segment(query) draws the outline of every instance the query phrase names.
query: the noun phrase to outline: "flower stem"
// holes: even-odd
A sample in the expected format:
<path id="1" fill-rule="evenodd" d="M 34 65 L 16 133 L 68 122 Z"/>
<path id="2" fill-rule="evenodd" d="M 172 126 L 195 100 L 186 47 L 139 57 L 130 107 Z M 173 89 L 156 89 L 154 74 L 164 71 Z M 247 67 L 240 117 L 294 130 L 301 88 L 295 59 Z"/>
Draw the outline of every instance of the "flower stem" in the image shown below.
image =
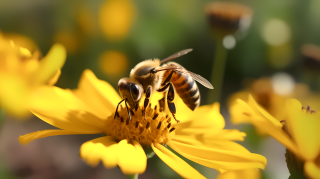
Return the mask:
<path id="1" fill-rule="evenodd" d="M 223 46 L 222 41 L 223 40 L 218 40 L 218 43 L 216 43 L 216 47 L 214 59 L 213 64 L 211 77 L 210 81 L 212 84 L 214 88 L 214 89 L 209 92 L 208 104 L 210 104 L 214 102 L 219 102 L 220 100 L 221 91 L 222 89 L 225 67 L 227 52 L 226 48 Z"/>
<path id="2" fill-rule="evenodd" d="M 135 175 L 127 175 L 127 179 L 138 179 L 138 174 L 133 174 Z"/>

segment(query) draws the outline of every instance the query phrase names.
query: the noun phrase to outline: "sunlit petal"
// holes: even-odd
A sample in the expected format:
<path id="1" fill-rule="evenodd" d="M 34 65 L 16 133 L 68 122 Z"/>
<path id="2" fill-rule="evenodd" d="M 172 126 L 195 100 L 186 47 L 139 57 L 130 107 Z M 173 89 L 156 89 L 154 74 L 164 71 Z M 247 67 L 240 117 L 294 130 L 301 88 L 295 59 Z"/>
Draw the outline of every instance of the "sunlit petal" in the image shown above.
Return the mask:
<path id="1" fill-rule="evenodd" d="M 199 179 L 202 178 L 206 178 L 199 173 L 199 172 L 189 165 L 187 163 L 160 144 L 156 144 L 158 143 L 154 144 L 151 144 L 151 146 L 154 151 L 160 159 L 176 172 L 181 176 L 184 178 L 195 178 Z"/>
<path id="2" fill-rule="evenodd" d="M 82 145 L 80 149 L 80 155 L 82 159 L 86 161 L 89 165 L 93 166 L 97 166 L 101 160 L 102 161 L 103 161 L 104 166 L 107 168 L 112 168 L 117 166 L 118 162 L 118 155 L 119 157 L 118 151 L 119 149 L 118 144 L 113 137 L 109 136 L 104 136 L 106 137 L 102 137 L 89 141 L 88 141 L 83 144 Z"/>
<path id="3" fill-rule="evenodd" d="M 259 169 L 248 169 L 244 170 L 241 170 L 227 171 L 219 175 L 218 175 L 216 179 L 260 179 L 261 177 L 261 173 Z"/>
<path id="4" fill-rule="evenodd" d="M 57 130 L 52 129 L 54 130 L 46 130 L 34 132 L 24 135 L 19 137 L 19 142 L 24 145 L 34 140 L 51 136 L 62 135 L 69 135 L 78 134 L 82 134 L 84 133 L 79 133 L 63 130 L 55 129 Z"/>
<path id="5" fill-rule="evenodd" d="M 191 160 L 205 166 L 212 168 L 230 170 L 237 170 L 253 168 L 259 168 L 264 169 L 267 161 L 263 156 L 256 154 L 248 152 L 244 152 L 228 150 L 219 149 L 198 145 L 194 146 L 194 145 L 187 144 L 174 141 L 170 141 L 168 144 L 170 147 L 182 155 Z"/>
<path id="6" fill-rule="evenodd" d="M 304 164 L 304 168 L 305 174 L 311 178 L 317 179 L 315 178 L 320 178 L 320 169 L 315 163 L 311 162 L 307 162 Z"/>
<path id="7" fill-rule="evenodd" d="M 140 174 L 144 172 L 146 168 L 147 158 L 142 148 L 139 143 L 136 142 L 135 141 L 133 145 L 128 143 L 128 140 L 123 140 L 118 143 L 119 150 L 118 148 L 119 158 L 119 166 L 121 170 L 124 174 L 130 175 L 135 174 Z"/>
<path id="8" fill-rule="evenodd" d="M 48 123 L 59 128 L 74 132 L 93 133 L 102 133 L 104 128 L 104 121 L 95 116 L 88 106 L 73 94 L 72 91 L 67 89 L 65 90 L 55 87 L 43 87 L 38 89 L 36 93 L 34 93 L 32 102 L 30 105 L 30 110 L 38 117 Z"/>
<path id="9" fill-rule="evenodd" d="M 50 77 L 52 78 L 48 80 L 47 83 L 47 84 L 52 86 L 55 85 L 59 78 L 61 74 L 61 70 L 59 68 L 56 73 L 55 73 L 53 77 Z"/>
<path id="10" fill-rule="evenodd" d="M 77 90 L 74 90 L 75 95 L 94 110 L 96 115 L 99 115 L 100 118 L 105 118 L 112 114 L 115 110 L 116 109 L 116 105 L 120 102 L 121 98 L 118 94 L 110 84 L 104 81 L 97 79 L 97 78 L 92 71 L 87 69 L 83 73 L 80 81 Z"/>
<path id="11" fill-rule="evenodd" d="M 36 83 L 43 83 L 47 82 L 50 78 L 52 78 L 58 69 L 61 69 L 65 62 L 66 58 L 66 50 L 63 45 L 59 44 L 54 44 L 46 56 L 40 61 L 39 68 L 35 71 L 34 76 Z"/>
<path id="12" fill-rule="evenodd" d="M 319 155 L 320 147 L 320 138 L 319 140 L 320 133 L 319 129 L 320 123 L 320 114 L 318 113 L 311 114 L 306 112 L 301 111 L 301 105 L 299 101 L 294 99 L 290 99 L 287 104 L 289 112 L 290 110 L 289 116 L 287 121 L 286 119 L 286 125 L 288 125 L 289 132 L 291 136 L 297 144 L 299 148 L 301 151 L 300 153 L 304 156 L 306 160 L 312 160 Z"/>
<path id="13" fill-rule="evenodd" d="M 218 103 L 213 103 L 215 104 L 202 106 L 196 109 L 188 118 L 192 119 L 190 120 L 185 122 L 181 122 L 180 124 L 176 126 L 176 132 L 177 134 L 182 133 L 184 133 L 184 129 L 200 129 L 204 130 L 207 129 L 211 129 L 212 131 L 224 128 L 225 124 L 225 123 L 224 119 L 220 113 L 220 104 Z"/>
<path id="14" fill-rule="evenodd" d="M 279 121 L 280 127 L 278 124 L 274 125 L 275 123 L 270 121 L 268 117 L 267 119 L 266 116 L 261 116 L 259 110 L 255 109 L 256 112 L 259 112 L 257 115 L 250 106 L 242 100 L 238 99 L 238 102 L 243 110 L 242 115 L 246 117 L 252 124 L 258 128 L 263 132 L 268 134 L 277 140 L 293 152 L 297 154 L 298 153 L 296 145 L 285 131 L 282 130 L 282 126 Z"/>

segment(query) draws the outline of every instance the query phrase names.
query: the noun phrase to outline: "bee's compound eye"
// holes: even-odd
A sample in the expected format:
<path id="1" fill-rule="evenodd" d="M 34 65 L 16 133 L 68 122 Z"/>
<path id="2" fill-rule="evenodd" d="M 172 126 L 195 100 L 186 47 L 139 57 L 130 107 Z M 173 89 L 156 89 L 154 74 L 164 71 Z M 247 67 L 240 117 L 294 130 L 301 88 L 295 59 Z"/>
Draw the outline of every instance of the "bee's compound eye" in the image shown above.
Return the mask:
<path id="1" fill-rule="evenodd" d="M 131 91 L 131 95 L 133 99 L 133 100 L 137 101 L 140 100 L 141 96 L 140 89 L 139 91 L 139 86 L 135 84 L 132 83 L 130 87 Z"/>
<path id="2" fill-rule="evenodd" d="M 150 73 L 154 73 L 152 74 L 156 73 L 155 67 L 154 69 L 153 67 L 150 71 Z"/>

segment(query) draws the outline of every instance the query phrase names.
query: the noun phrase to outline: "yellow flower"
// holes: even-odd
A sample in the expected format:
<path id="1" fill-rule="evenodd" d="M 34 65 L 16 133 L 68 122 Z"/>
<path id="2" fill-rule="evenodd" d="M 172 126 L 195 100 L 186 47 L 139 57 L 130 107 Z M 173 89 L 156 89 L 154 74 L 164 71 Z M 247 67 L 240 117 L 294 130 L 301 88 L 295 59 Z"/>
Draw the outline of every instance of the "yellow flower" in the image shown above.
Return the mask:
<path id="1" fill-rule="evenodd" d="M 0 33 L 0 82 L 1 86 L 0 91 L 0 107 L 9 113 L 20 117 L 24 117 L 29 113 L 27 109 L 33 92 L 38 87 L 45 84 L 52 85 L 57 81 L 60 74 L 60 69 L 65 62 L 66 54 L 64 47 L 58 44 L 54 45 L 43 59 L 39 61 L 39 52 L 37 51 L 32 54 L 28 49 L 21 47 L 15 45 L 14 41 L 5 39 Z"/>
<path id="2" fill-rule="evenodd" d="M 228 171 L 224 173 L 218 175 L 216 179 L 260 179 L 261 177 L 261 173 L 259 169 L 245 169 L 247 170 L 242 170 Z"/>
<path id="3" fill-rule="evenodd" d="M 320 113 L 309 109 L 310 108 L 304 109 L 299 101 L 294 99 L 288 100 L 285 106 L 281 108 L 287 113 L 286 120 L 281 122 L 275 118 L 257 104 L 253 97 L 250 95 L 247 103 L 242 100 L 238 99 L 238 105 L 234 107 L 233 115 L 249 121 L 258 128 L 271 136 L 277 140 L 287 148 L 291 152 L 301 160 L 305 162 L 304 169 L 305 174 L 312 178 L 320 178 L 320 129 Z"/>
<path id="4" fill-rule="evenodd" d="M 271 79 L 266 77 L 264 77 L 254 80 L 243 90 L 235 93 L 230 96 L 228 100 L 228 104 L 232 112 L 233 108 L 237 105 L 237 98 L 247 101 L 250 93 L 258 104 L 274 117 L 280 121 L 286 119 L 286 111 L 282 109 L 285 105 L 287 100 L 291 98 L 297 98 L 302 101 L 310 103 L 314 99 L 315 99 L 316 95 L 311 95 L 307 86 L 303 84 L 293 84 L 292 89 L 290 92 L 284 94 L 280 94 L 276 91 L 277 85 Z M 231 112 L 232 118 L 232 122 L 236 124 L 239 123 L 249 122 L 247 121 L 242 121 L 245 119 L 238 116 L 232 116 L 236 113 Z M 317 100 L 314 100 L 316 104 Z"/>
<path id="5" fill-rule="evenodd" d="M 130 0 L 105 0 L 104 4 L 101 7 L 99 11 L 99 17 L 100 25 L 104 33 L 104 34 L 108 40 L 120 40 L 124 39 L 127 35 L 130 29 L 134 19 L 135 18 L 136 10 L 134 3 Z"/>
<path id="6" fill-rule="evenodd" d="M 97 79 L 91 70 L 85 70 L 80 81 L 78 89 L 74 90 L 65 90 L 55 87 L 44 87 L 38 91 L 38 99 L 34 101 L 31 111 L 42 120 L 60 129 L 40 131 L 20 136 L 19 140 L 22 144 L 26 144 L 31 141 L 40 138 L 57 135 L 82 134 L 95 134 L 102 133 L 107 136 L 102 137 L 86 142 L 80 147 L 80 155 L 89 165 L 96 166 L 101 160 L 106 168 L 116 167 L 118 165 L 124 174 L 139 174 L 145 172 L 147 161 L 147 157 L 144 151 L 151 147 L 161 160 L 184 178 L 204 178 L 203 176 L 164 146 L 166 144 L 179 153 L 189 159 L 202 165 L 223 171 L 228 170 L 237 170 L 251 168 L 264 168 L 266 164 L 266 160 L 263 156 L 251 153 L 243 147 L 231 140 L 243 140 L 245 134 L 237 130 L 223 129 L 225 124 L 224 120 L 219 111 L 219 103 L 200 107 L 192 113 L 184 104 L 183 106 L 181 98 L 177 103 L 177 109 L 178 113 L 176 117 L 183 122 L 177 124 L 171 117 L 164 112 L 160 112 L 158 105 L 149 105 L 146 110 L 146 121 L 142 115 L 141 107 L 136 111 L 131 111 L 131 121 L 129 120 L 127 111 L 125 107 L 121 106 L 118 111 L 119 115 L 114 119 L 115 110 L 118 103 L 121 99 L 117 93 L 107 82 Z"/>

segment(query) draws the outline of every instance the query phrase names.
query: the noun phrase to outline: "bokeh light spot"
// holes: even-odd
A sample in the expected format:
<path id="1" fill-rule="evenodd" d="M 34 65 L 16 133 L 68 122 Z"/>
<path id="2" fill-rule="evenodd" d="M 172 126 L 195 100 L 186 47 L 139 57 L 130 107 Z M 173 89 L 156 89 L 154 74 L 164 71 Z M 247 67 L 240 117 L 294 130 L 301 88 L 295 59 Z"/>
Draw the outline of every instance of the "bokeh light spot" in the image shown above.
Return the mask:
<path id="1" fill-rule="evenodd" d="M 293 92 L 295 85 L 295 81 L 292 76 L 291 76 L 288 74 L 283 72 L 279 72 L 279 73 L 274 74 L 271 79 L 272 81 L 272 85 L 275 92 L 276 93 L 280 95 L 287 95 Z"/>
<path id="2" fill-rule="evenodd" d="M 104 33 L 104 34 L 108 40 L 120 40 L 126 37 L 132 24 L 135 17 L 136 11 L 134 4 L 131 0 L 106 0 L 104 4 L 101 7 L 99 13 L 99 17 L 100 25 Z"/>
<path id="3" fill-rule="evenodd" d="M 230 35 L 228 35 L 224 37 L 223 40 L 223 46 L 227 49 L 231 49 L 235 47 L 236 43 L 236 38 L 235 40 L 234 36 Z"/>
<path id="4" fill-rule="evenodd" d="M 110 75 L 120 75 L 124 73 L 128 66 L 128 60 L 126 56 L 121 52 L 117 51 L 110 50 L 102 53 L 99 58 L 99 66 L 105 74 Z"/>
<path id="5" fill-rule="evenodd" d="M 263 38 L 266 42 L 268 44 L 271 46 L 278 46 L 283 44 L 289 41 L 291 37 L 291 31 L 289 26 L 285 21 L 278 19 L 272 19 L 268 21 L 263 25 L 262 34 Z"/>

